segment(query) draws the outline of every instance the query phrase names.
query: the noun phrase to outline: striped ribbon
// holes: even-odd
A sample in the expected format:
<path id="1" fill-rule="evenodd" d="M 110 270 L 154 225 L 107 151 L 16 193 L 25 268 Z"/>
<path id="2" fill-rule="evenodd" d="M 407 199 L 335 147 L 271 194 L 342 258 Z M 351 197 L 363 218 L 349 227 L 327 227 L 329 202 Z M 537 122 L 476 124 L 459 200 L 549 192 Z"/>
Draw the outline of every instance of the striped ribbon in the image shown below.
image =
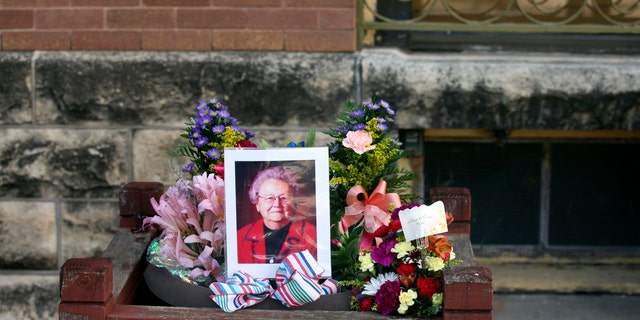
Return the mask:
<path id="1" fill-rule="evenodd" d="M 235 273 L 231 280 L 226 283 L 214 282 L 209 286 L 213 293 L 211 298 L 224 311 L 231 312 L 252 306 L 270 297 L 277 299 L 288 307 L 296 307 L 319 299 L 321 295 L 338 293 L 339 289 L 337 282 L 332 279 L 327 279 L 320 284 L 319 281 L 324 270 L 307 250 L 288 255 L 277 269 L 275 280 L 278 288 L 274 290 L 270 285 L 268 279 L 254 279 L 242 271 Z"/>

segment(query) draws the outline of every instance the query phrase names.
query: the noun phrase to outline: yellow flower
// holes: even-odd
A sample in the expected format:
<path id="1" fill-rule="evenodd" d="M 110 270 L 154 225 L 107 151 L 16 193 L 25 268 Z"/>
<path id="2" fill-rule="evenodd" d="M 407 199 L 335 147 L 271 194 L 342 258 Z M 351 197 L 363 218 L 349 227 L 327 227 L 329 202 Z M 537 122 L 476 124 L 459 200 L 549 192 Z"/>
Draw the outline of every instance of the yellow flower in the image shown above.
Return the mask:
<path id="1" fill-rule="evenodd" d="M 442 304 L 443 298 L 443 294 L 441 293 L 434 293 L 432 297 L 432 304 L 438 306 Z"/>
<path id="2" fill-rule="evenodd" d="M 411 289 L 410 289 L 405 292 L 401 292 L 399 298 L 400 305 L 397 311 L 401 314 L 405 314 L 409 307 L 410 306 L 414 305 L 415 301 L 414 301 L 417 297 L 417 293 Z"/>
<path id="3" fill-rule="evenodd" d="M 405 241 L 404 242 L 400 242 L 396 243 L 394 247 L 390 250 L 392 251 L 390 252 L 397 253 L 397 258 L 400 259 L 405 256 L 410 252 L 414 250 L 416 248 L 410 243 L 412 242 Z"/>
<path id="4" fill-rule="evenodd" d="M 360 263 L 360 270 L 363 272 L 374 272 L 374 263 L 371 257 L 371 253 L 369 252 L 361 252 L 358 258 L 358 259 Z"/>
<path id="5" fill-rule="evenodd" d="M 428 270 L 431 271 L 437 271 L 442 270 L 445 266 L 444 261 L 439 257 L 429 257 L 427 262 Z"/>

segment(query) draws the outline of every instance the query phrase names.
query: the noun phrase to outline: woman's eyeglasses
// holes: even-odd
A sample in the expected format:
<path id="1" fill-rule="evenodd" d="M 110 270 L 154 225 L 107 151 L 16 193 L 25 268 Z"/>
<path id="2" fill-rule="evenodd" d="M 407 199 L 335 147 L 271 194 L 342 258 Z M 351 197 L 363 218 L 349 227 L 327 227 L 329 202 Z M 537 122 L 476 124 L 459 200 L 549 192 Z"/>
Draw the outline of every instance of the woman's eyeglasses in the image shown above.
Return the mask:
<path id="1" fill-rule="evenodd" d="M 261 196 L 263 195 L 258 195 L 258 197 L 263 199 L 263 200 L 266 204 L 270 205 L 274 204 L 277 199 L 282 204 L 288 204 L 291 200 L 291 196 L 282 195 L 278 196 L 273 195 L 269 195 Z"/>

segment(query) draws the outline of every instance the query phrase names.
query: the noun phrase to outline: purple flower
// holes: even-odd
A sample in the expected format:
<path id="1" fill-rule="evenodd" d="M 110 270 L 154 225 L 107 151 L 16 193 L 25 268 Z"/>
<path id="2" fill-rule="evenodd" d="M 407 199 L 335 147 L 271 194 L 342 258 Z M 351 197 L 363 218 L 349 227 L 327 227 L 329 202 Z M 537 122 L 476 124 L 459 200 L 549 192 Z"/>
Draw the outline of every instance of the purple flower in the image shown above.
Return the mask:
<path id="1" fill-rule="evenodd" d="M 201 132 L 201 128 L 197 127 L 194 127 L 192 130 L 191 135 L 190 133 L 189 138 L 193 140 L 197 140 L 200 136 Z"/>
<path id="2" fill-rule="evenodd" d="M 225 126 L 223 125 L 217 125 L 212 128 L 212 132 L 215 134 L 222 134 L 225 130 Z"/>
<path id="3" fill-rule="evenodd" d="M 388 126 L 386 124 L 382 123 L 378 123 L 376 127 L 380 130 L 382 131 L 386 131 L 388 130 Z"/>
<path id="4" fill-rule="evenodd" d="M 368 102 L 366 105 L 367 108 L 371 110 L 376 110 L 380 108 L 380 106 L 379 105 L 372 102 Z"/>
<path id="5" fill-rule="evenodd" d="M 388 102 L 384 100 L 380 100 L 379 102 L 380 106 L 381 106 L 386 110 L 388 114 L 393 115 L 395 114 L 395 112 L 390 106 Z"/>
<path id="6" fill-rule="evenodd" d="M 372 260 L 379 264 L 389 267 L 397 255 L 396 253 L 391 252 L 397 242 L 395 237 L 389 237 L 383 241 L 378 247 L 374 249 L 371 255 Z"/>
<path id="7" fill-rule="evenodd" d="M 182 172 L 187 173 L 191 172 L 195 166 L 195 164 L 194 163 L 190 163 L 188 164 L 183 167 Z"/>
<path id="8" fill-rule="evenodd" d="M 226 110 L 220 110 L 216 112 L 216 114 L 218 117 L 226 119 L 231 117 L 229 112 Z"/>
<path id="9" fill-rule="evenodd" d="M 254 134 L 248 130 L 244 130 L 244 133 L 247 138 L 250 138 L 255 137 L 255 134 Z"/>
<path id="10" fill-rule="evenodd" d="M 354 125 L 353 130 L 354 131 L 358 131 L 366 129 L 366 124 L 362 123 L 361 123 Z"/>
<path id="11" fill-rule="evenodd" d="M 376 295 L 376 303 L 378 307 L 377 311 L 383 315 L 388 315 L 394 312 L 399 308 L 400 304 L 399 298 L 401 291 L 400 281 L 388 281 L 382 284 Z"/>
<path id="12" fill-rule="evenodd" d="M 350 113 L 350 116 L 354 118 L 358 118 L 363 116 L 364 115 L 364 111 L 359 109 L 357 110 L 355 110 Z"/>
<path id="13" fill-rule="evenodd" d="M 213 119 L 211 114 L 210 113 L 208 114 L 203 114 L 199 115 L 196 119 L 196 126 L 201 127 L 205 127 L 210 124 Z"/>
<path id="14" fill-rule="evenodd" d="M 220 151 L 216 148 L 212 148 L 208 150 L 207 155 L 208 158 L 215 160 L 219 159 L 221 155 Z"/>
<path id="15" fill-rule="evenodd" d="M 205 146 L 209 141 L 206 136 L 200 136 L 195 142 L 196 147 L 200 148 L 201 147 Z"/>
<path id="16" fill-rule="evenodd" d="M 338 151 L 338 150 L 340 146 L 339 144 L 335 144 L 330 150 L 329 153 L 332 154 Z"/>
<path id="17" fill-rule="evenodd" d="M 243 130 L 237 126 L 236 125 L 232 125 L 231 124 L 230 129 L 236 132 L 243 132 Z"/>

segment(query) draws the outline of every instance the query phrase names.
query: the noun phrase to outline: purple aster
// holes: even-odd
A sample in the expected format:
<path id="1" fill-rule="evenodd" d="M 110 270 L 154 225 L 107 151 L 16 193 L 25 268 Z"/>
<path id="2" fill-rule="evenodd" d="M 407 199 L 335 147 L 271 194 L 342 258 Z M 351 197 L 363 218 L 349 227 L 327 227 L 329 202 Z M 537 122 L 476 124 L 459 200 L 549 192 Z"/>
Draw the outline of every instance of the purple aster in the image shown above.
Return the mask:
<path id="1" fill-rule="evenodd" d="M 200 136 L 201 132 L 201 128 L 197 127 L 194 127 L 192 130 L 191 134 L 188 136 L 193 140 L 197 140 Z"/>
<path id="2" fill-rule="evenodd" d="M 200 148 L 201 147 L 205 146 L 209 141 L 207 137 L 204 136 L 200 136 L 195 142 L 196 147 Z"/>
<path id="3" fill-rule="evenodd" d="M 236 132 L 243 132 L 243 130 L 237 126 L 236 125 L 232 125 L 231 124 L 230 129 Z"/>
<path id="4" fill-rule="evenodd" d="M 216 114 L 218 117 L 226 119 L 231 117 L 229 112 L 226 110 L 219 110 L 221 111 L 217 111 Z"/>
<path id="5" fill-rule="evenodd" d="M 379 105 L 372 102 L 368 102 L 366 106 L 368 109 L 372 110 L 376 110 L 380 108 L 380 106 Z"/>
<path id="6" fill-rule="evenodd" d="M 221 155 L 220 151 L 216 148 L 210 148 L 207 153 L 207 157 L 213 160 L 215 160 L 219 159 Z"/>
<path id="7" fill-rule="evenodd" d="M 247 130 L 244 130 L 244 133 L 247 138 L 249 138 L 256 137 L 254 136 L 256 135 L 251 132 Z"/>
<path id="8" fill-rule="evenodd" d="M 195 165 L 194 163 L 190 163 L 188 164 L 183 167 L 182 172 L 188 173 L 192 171 L 194 169 Z"/>
<path id="9" fill-rule="evenodd" d="M 196 119 L 196 126 L 201 127 L 205 127 L 210 124 L 213 119 L 211 114 L 200 114 Z"/>
<path id="10" fill-rule="evenodd" d="M 350 116 L 354 118 L 358 118 L 364 116 L 364 111 L 360 109 L 356 110 L 355 110 L 350 113 Z"/>
<path id="11" fill-rule="evenodd" d="M 377 311 L 383 315 L 388 315 L 394 312 L 399 308 L 400 304 L 399 298 L 401 291 L 400 281 L 388 281 L 382 284 L 380 288 L 376 294 L 376 303 L 378 307 Z"/>
<path id="12" fill-rule="evenodd" d="M 358 131 L 366 129 L 366 124 L 362 123 L 361 123 L 354 125 L 353 129 L 354 131 Z"/>
<path id="13" fill-rule="evenodd" d="M 347 126 L 341 126 L 336 129 L 339 132 L 345 132 L 349 131 L 349 127 Z"/>
<path id="14" fill-rule="evenodd" d="M 220 134 L 224 132 L 225 130 L 225 126 L 223 125 L 217 125 L 212 128 L 212 132 L 215 134 Z"/>
<path id="15" fill-rule="evenodd" d="M 382 123 L 378 123 L 377 126 L 378 129 L 382 131 L 386 131 L 388 130 L 388 126 L 386 124 Z"/>
<path id="16" fill-rule="evenodd" d="M 397 242 L 395 237 L 389 237 L 382 242 L 378 247 L 374 249 L 371 255 L 372 260 L 384 266 L 390 266 L 393 261 L 397 255 L 396 253 L 392 253 L 391 250 L 395 246 Z"/>
<path id="17" fill-rule="evenodd" d="M 331 154 L 332 154 L 338 151 L 340 145 L 339 144 L 335 144 L 331 149 L 329 152 Z"/>
<path id="18" fill-rule="evenodd" d="M 384 100 L 380 100 L 379 103 L 387 112 L 388 114 L 393 115 L 395 114 L 395 112 L 390 106 L 388 102 Z"/>

